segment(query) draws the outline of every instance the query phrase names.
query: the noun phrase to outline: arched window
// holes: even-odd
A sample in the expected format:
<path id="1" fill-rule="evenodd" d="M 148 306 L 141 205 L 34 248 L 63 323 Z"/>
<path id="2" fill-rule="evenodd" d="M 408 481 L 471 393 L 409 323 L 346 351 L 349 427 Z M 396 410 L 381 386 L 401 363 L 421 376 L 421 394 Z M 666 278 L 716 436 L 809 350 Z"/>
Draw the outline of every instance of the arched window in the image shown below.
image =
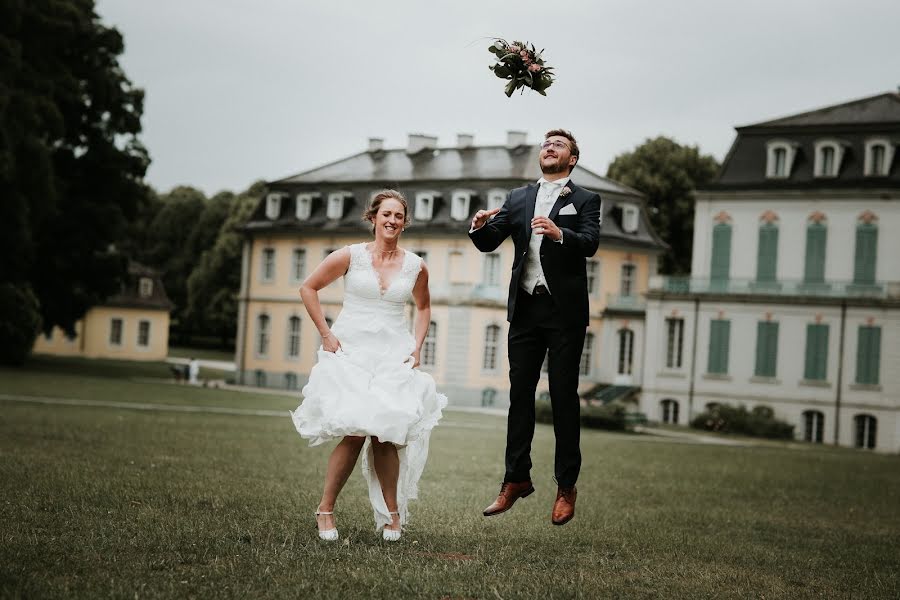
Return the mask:
<path id="1" fill-rule="evenodd" d="M 865 141 L 864 172 L 865 176 L 880 177 L 889 176 L 895 151 L 895 144 L 886 138 L 874 138 Z"/>
<path id="2" fill-rule="evenodd" d="M 287 356 L 290 358 L 297 358 L 300 354 L 300 345 L 301 323 L 300 317 L 295 316 L 289 317 L 288 328 L 288 335 Z"/>
<path id="3" fill-rule="evenodd" d="M 265 212 L 268 219 L 272 220 L 276 219 L 280 216 L 281 200 L 281 195 L 278 193 L 271 193 L 267 195 Z"/>
<path id="4" fill-rule="evenodd" d="M 500 335 L 500 327 L 496 325 L 488 325 L 485 330 L 483 354 L 483 369 L 492 371 L 497 369 L 498 355 Z"/>
<path id="5" fill-rule="evenodd" d="M 803 412 L 804 426 L 804 440 L 808 442 L 819 443 L 823 443 L 824 415 L 821 411 L 808 410 Z"/>
<path id="6" fill-rule="evenodd" d="M 618 368 L 617 372 L 621 375 L 632 375 L 633 357 L 634 334 L 632 330 L 624 328 L 618 331 L 618 341 L 619 349 Z"/>
<path id="7" fill-rule="evenodd" d="M 845 149 L 845 144 L 838 140 L 833 139 L 819 140 L 815 143 L 814 177 L 837 177 L 840 171 L 841 164 Z"/>
<path id="8" fill-rule="evenodd" d="M 421 365 L 426 366 L 435 366 L 436 344 L 436 322 L 431 321 L 424 340 L 420 358 Z"/>
<path id="9" fill-rule="evenodd" d="M 258 315 L 257 324 L 257 355 L 261 357 L 267 356 L 269 348 L 270 334 L 270 317 L 265 314 Z"/>
<path id="10" fill-rule="evenodd" d="M 797 148 L 797 144 L 787 140 L 782 139 L 778 140 L 772 140 L 767 143 L 767 152 L 766 177 L 781 179 L 790 177 Z"/>
<path id="11" fill-rule="evenodd" d="M 670 424 L 677 424 L 679 420 L 679 403 L 673 399 L 663 399 L 661 402 L 661 419 L 663 423 Z"/>
<path id="12" fill-rule="evenodd" d="M 858 448 L 873 449 L 876 447 L 877 427 L 877 420 L 874 416 L 863 414 L 854 416 L 855 430 L 855 446 Z"/>

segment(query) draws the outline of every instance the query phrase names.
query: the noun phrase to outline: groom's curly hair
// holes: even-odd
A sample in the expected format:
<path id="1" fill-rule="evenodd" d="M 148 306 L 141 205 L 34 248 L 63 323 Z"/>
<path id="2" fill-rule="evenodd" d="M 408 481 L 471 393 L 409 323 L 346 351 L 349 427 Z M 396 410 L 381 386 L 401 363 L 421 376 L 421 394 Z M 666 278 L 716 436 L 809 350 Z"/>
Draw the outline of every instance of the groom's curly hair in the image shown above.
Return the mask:
<path id="1" fill-rule="evenodd" d="M 384 189 L 377 193 L 373 198 L 363 215 L 363 220 L 372 223 L 372 233 L 375 234 L 375 226 L 374 221 L 382 202 L 387 199 L 394 199 L 401 203 L 404 209 L 404 227 L 408 226 L 411 221 L 409 211 L 408 203 L 403 194 L 396 190 L 390 189 Z"/>
<path id="2" fill-rule="evenodd" d="M 545 140 L 553 136 L 559 136 L 567 138 L 570 142 L 570 151 L 572 156 L 576 157 L 576 164 L 581 155 L 575 137 L 570 131 L 563 129 L 554 129 L 549 131 L 545 135 Z"/>

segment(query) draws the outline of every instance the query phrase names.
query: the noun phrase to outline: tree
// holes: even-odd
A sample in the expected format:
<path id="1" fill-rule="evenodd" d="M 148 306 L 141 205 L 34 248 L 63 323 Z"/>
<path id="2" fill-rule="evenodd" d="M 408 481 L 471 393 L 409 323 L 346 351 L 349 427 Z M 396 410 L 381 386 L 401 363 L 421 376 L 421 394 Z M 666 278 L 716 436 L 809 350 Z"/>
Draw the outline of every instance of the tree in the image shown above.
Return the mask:
<path id="1" fill-rule="evenodd" d="M 77 320 L 91 307 L 119 290 L 126 274 L 127 260 L 116 248 L 147 189 L 142 180 L 150 160 L 139 139 L 144 93 L 132 85 L 117 61 L 124 48 L 120 33 L 99 23 L 92 0 L 34 0 L 3 3 L 0 9 L 0 198 L 0 282 L 11 284 L 25 295 L 34 290 L 45 332 L 57 326 L 71 333 Z"/>
<path id="2" fill-rule="evenodd" d="M 690 274 L 693 233 L 694 202 L 693 193 L 696 188 L 712 181 L 719 169 L 719 163 L 711 155 L 702 155 L 697 146 L 683 146 L 669 138 L 661 136 L 654 139 L 648 139 L 633 151 L 618 155 L 608 167 L 607 177 L 646 193 L 650 220 L 654 228 L 671 249 L 661 258 L 661 272 L 669 274 Z"/>
<path id="3" fill-rule="evenodd" d="M 244 239 L 238 228 L 248 220 L 264 190 L 265 184 L 261 181 L 255 183 L 247 190 L 231 200 L 227 217 L 221 225 L 214 245 L 202 255 L 198 265 L 192 272 L 188 281 L 188 318 L 193 322 L 200 323 L 205 332 L 214 333 L 221 338 L 223 347 L 227 347 L 236 336 L 237 314 L 237 297 L 240 286 L 241 263 Z"/>

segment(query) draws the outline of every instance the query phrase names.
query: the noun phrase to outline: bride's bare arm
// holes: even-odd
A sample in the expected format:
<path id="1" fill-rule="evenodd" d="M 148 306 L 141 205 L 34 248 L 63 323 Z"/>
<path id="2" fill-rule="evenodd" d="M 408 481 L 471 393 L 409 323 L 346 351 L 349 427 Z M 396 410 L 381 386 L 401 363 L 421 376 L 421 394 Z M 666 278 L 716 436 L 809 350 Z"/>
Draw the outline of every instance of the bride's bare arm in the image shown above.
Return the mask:
<path id="1" fill-rule="evenodd" d="M 428 272 L 424 261 L 413 289 L 412 294 L 416 307 L 416 313 L 414 326 L 416 346 L 413 356 L 415 360 L 414 367 L 418 367 L 420 363 L 420 358 L 421 348 L 424 342 L 430 323 L 431 310 L 430 305 L 430 294 L 428 284 Z"/>
<path id="2" fill-rule="evenodd" d="M 329 254 L 304 281 L 300 287 L 300 296 L 307 311 L 322 338 L 323 349 L 329 352 L 334 352 L 340 347 L 340 343 L 331 331 L 325 319 L 317 292 L 327 286 L 347 272 L 350 262 L 350 251 L 348 247 L 343 247 Z"/>

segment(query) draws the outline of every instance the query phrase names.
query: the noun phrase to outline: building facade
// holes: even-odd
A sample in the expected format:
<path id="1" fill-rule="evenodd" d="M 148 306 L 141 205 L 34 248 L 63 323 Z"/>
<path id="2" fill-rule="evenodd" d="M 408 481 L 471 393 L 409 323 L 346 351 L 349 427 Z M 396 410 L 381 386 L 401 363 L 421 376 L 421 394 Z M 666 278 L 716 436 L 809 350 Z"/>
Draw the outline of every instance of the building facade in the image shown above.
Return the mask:
<path id="1" fill-rule="evenodd" d="M 900 451 L 900 241 L 900 173 L 894 153 L 900 140 L 900 94 L 888 93 L 737 129 L 737 136 L 714 184 L 697 192 L 691 278 L 654 278 L 648 295 L 647 334 L 641 409 L 653 420 L 685 425 L 711 403 L 771 407 L 776 417 L 795 425 L 797 439 L 894 452 Z"/>
<path id="2" fill-rule="evenodd" d="M 300 300 L 297 288 L 306 276 L 330 252 L 345 245 L 373 239 L 362 214 L 370 199 L 384 187 L 397 188 L 409 199 L 412 222 L 401 239 L 401 246 L 423 256 L 429 268 L 432 309 L 431 325 L 422 352 L 422 368 L 431 372 L 442 391 L 457 405 L 500 406 L 508 405 L 508 378 L 506 302 L 514 246 L 509 241 L 490 254 L 479 253 L 468 238 L 469 223 L 476 210 L 501 206 L 510 190 L 540 178 L 537 144 L 529 144 L 521 132 L 509 132 L 506 145 L 477 146 L 470 135 L 460 135 L 455 146 L 438 148 L 436 137 L 410 134 L 407 148 L 385 149 L 380 139 L 370 139 L 368 150 L 315 169 L 269 183 L 267 193 L 243 229 L 246 235 L 242 268 L 236 360 L 239 380 L 246 384 L 300 390 L 314 364 L 321 341 Z M 643 348 L 644 294 L 664 245 L 649 226 L 642 195 L 577 165 L 571 177 L 576 184 L 601 194 L 604 207 L 600 250 L 587 261 L 592 312 L 582 363 L 582 384 L 585 389 L 600 383 L 630 384 L 639 381 Z M 335 319 L 341 308 L 342 284 L 340 280 L 319 293 L 327 319 Z"/>
<path id="3" fill-rule="evenodd" d="M 163 361 L 168 354 L 169 313 L 173 306 L 166 293 L 158 273 L 133 262 L 129 267 L 128 278 L 122 291 L 102 304 L 91 308 L 75 326 L 75 335 L 68 335 L 59 328 L 55 328 L 48 334 L 39 336 L 33 347 L 33 353 L 55 355 L 142 361 Z"/>

